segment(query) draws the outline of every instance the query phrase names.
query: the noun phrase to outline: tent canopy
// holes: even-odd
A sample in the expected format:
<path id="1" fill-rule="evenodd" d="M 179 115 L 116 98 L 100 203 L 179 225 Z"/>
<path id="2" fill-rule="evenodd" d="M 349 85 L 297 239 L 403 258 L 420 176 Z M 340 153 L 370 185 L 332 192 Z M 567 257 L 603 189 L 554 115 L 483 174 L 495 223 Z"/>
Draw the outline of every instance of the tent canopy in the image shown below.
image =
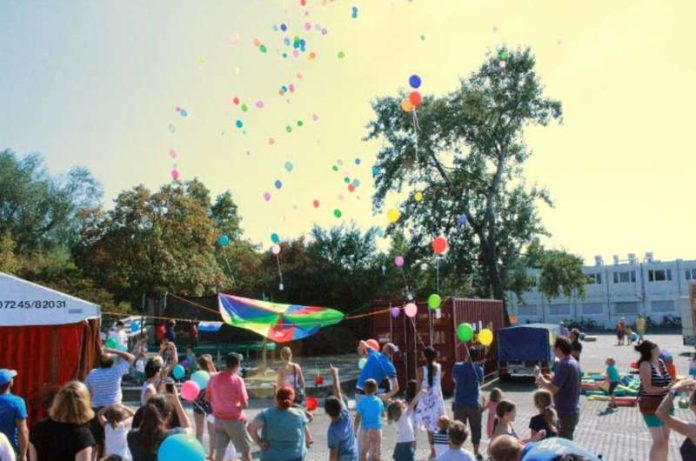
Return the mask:
<path id="1" fill-rule="evenodd" d="M 4 273 L 0 273 L 0 326 L 59 325 L 77 323 L 87 319 L 98 318 L 101 312 L 98 305 L 74 297 Z"/>

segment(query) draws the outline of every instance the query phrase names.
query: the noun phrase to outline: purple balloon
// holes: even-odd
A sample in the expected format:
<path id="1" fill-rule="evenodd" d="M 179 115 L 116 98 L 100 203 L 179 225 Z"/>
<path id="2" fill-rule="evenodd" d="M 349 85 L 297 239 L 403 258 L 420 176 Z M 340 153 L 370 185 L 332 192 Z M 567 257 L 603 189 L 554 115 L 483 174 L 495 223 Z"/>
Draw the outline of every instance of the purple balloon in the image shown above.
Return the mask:
<path id="1" fill-rule="evenodd" d="M 400 315 L 400 309 L 397 307 L 394 307 L 390 308 L 390 313 L 393 318 L 398 318 Z"/>

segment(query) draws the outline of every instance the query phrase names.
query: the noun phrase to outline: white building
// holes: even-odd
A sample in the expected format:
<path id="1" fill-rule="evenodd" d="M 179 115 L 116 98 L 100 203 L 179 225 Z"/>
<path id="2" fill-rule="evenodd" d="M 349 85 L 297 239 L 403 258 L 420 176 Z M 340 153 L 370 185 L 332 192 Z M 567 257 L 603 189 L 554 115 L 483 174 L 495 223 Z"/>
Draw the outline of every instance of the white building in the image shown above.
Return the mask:
<path id="1" fill-rule="evenodd" d="M 685 261 L 681 260 L 665 262 L 654 260 L 652 253 L 647 253 L 643 261 L 639 261 L 634 254 L 629 254 L 627 260 L 621 261 L 618 256 L 614 256 L 612 265 L 605 265 L 600 256 L 595 257 L 596 266 L 584 266 L 583 271 L 588 277 L 585 297 L 582 299 L 575 294 L 569 298 L 563 296 L 549 301 L 534 288 L 523 294 L 521 303 L 513 293 L 508 296 L 508 307 L 510 314 L 518 317 L 518 323 L 536 322 L 555 323 L 564 320 L 592 319 L 598 324 L 609 328 L 614 326 L 620 317 L 625 317 L 627 321 L 633 323 L 638 314 L 642 314 L 658 324 L 662 322 L 665 316 L 681 317 L 681 304 L 689 300 L 689 285 L 692 280 L 696 281 L 696 260 Z M 530 271 L 530 276 L 538 275 L 538 271 Z"/>

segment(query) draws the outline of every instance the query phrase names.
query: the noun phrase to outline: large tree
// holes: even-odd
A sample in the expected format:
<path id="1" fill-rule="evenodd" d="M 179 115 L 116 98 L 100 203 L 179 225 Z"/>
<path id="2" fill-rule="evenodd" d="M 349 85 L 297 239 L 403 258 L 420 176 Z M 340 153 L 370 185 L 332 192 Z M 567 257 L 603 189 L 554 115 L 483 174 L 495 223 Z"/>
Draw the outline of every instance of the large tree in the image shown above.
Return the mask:
<path id="1" fill-rule="evenodd" d="M 538 213 L 539 204 L 552 205 L 546 190 L 526 183 L 522 167 L 531 154 L 523 138 L 525 128 L 561 119 L 561 102 L 544 97 L 540 80 L 535 71 L 535 60 L 529 49 L 513 51 L 503 48 L 488 56 L 479 69 L 461 82 L 458 89 L 440 97 L 426 96 L 414 113 L 403 112 L 401 102 L 405 95 L 378 98 L 373 104 L 376 117 L 369 125 L 368 139 L 382 140 L 383 145 L 377 156 L 376 191 L 372 203 L 376 210 L 382 209 L 388 196 L 395 196 L 400 202 L 401 219 L 389 228 L 389 233 L 408 232 L 412 246 L 412 259 L 428 261 L 433 255 L 429 244 L 435 236 L 445 235 L 449 242 L 449 252 L 442 263 L 446 271 L 459 277 L 459 285 L 471 283 L 479 295 L 504 300 L 508 289 L 523 290 L 519 275 L 526 249 L 541 236 L 547 235 Z M 423 200 L 416 193 L 422 192 Z"/>

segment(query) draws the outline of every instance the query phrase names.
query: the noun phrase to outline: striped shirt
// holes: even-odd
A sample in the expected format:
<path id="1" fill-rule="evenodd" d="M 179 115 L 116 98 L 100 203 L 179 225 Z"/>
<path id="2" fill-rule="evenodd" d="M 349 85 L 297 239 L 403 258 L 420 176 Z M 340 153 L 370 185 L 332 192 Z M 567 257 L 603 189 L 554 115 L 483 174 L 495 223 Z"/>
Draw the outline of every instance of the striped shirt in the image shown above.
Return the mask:
<path id="1" fill-rule="evenodd" d="M 435 449 L 436 453 L 438 457 L 443 453 L 449 449 L 449 444 L 448 435 L 446 430 L 441 430 L 433 433 L 433 445 Z"/>
<path id="2" fill-rule="evenodd" d="M 110 406 L 116 404 L 120 404 L 122 400 L 121 383 L 121 377 L 129 372 L 130 364 L 127 360 L 119 360 L 109 368 L 97 368 L 92 370 L 86 378 L 85 383 L 92 395 L 92 407 L 99 408 Z"/>
<path id="3" fill-rule="evenodd" d="M 651 368 L 651 385 L 654 387 L 665 388 L 664 394 L 668 393 L 668 387 L 671 385 L 672 381 L 671 377 L 668 372 L 664 363 L 661 359 L 658 359 L 658 363 L 660 371 L 659 375 L 655 366 L 651 363 L 649 363 Z M 644 389 L 642 381 L 639 388 L 638 396 L 644 396 L 648 395 Z"/>

